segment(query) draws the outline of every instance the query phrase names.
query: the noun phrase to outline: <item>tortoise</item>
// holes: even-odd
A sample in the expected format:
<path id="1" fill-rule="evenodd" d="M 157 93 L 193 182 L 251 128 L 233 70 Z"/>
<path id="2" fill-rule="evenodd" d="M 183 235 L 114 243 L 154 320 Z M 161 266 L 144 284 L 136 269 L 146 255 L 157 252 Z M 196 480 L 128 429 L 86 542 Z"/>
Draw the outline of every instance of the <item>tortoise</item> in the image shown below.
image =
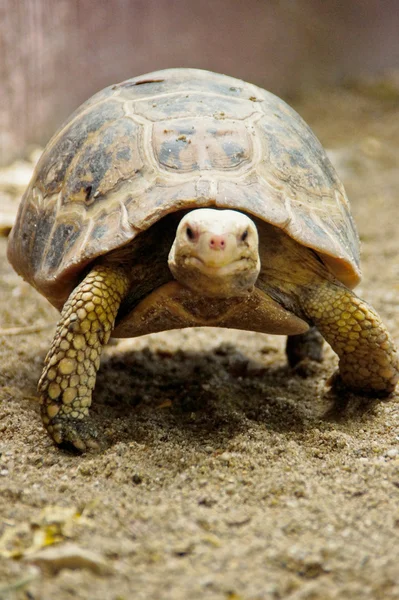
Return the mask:
<path id="1" fill-rule="evenodd" d="M 106 88 L 78 108 L 48 143 L 24 195 L 8 246 L 8 257 L 15 270 L 62 312 L 38 387 L 44 425 L 56 444 L 67 443 L 82 451 L 98 448 L 100 438 L 88 414 L 102 349 L 111 337 L 131 337 L 169 329 L 196 326 L 217 326 L 288 335 L 286 354 L 292 367 L 305 360 L 321 360 L 322 337 L 339 356 L 339 370 L 333 384 L 355 391 L 380 396 L 391 394 L 399 378 L 398 355 L 393 342 L 376 311 L 352 291 L 360 279 L 358 237 L 345 191 L 321 144 L 299 115 L 280 98 L 258 87 L 232 77 L 196 69 L 176 68 L 149 73 Z"/>

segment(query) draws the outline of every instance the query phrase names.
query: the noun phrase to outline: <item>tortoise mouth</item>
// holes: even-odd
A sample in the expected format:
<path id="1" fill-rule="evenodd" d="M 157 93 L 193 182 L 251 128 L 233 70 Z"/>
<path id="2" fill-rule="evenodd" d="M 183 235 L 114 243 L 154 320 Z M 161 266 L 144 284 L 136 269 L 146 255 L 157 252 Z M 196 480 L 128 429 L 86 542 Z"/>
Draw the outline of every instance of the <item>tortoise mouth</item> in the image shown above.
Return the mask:
<path id="1" fill-rule="evenodd" d="M 185 257 L 184 260 L 187 266 L 193 267 L 208 275 L 220 276 L 231 275 L 232 273 L 244 271 L 251 269 L 253 261 L 251 261 L 250 257 L 244 256 L 234 259 L 219 260 L 215 261 L 209 260 L 205 260 L 197 256 L 190 255 Z"/>

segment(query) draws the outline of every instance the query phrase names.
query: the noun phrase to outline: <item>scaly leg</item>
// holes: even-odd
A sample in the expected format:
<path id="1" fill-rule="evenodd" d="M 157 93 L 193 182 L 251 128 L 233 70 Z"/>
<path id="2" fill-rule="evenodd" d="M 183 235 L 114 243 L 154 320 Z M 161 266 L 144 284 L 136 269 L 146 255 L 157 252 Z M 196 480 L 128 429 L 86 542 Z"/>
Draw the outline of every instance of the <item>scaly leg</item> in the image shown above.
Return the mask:
<path id="1" fill-rule="evenodd" d="M 399 378 L 399 357 L 393 341 L 388 333 L 379 316 L 374 309 L 348 289 L 342 286 L 329 282 L 325 282 L 319 286 L 308 289 L 302 302 L 302 308 L 307 316 L 314 324 L 339 357 L 339 372 L 337 382 L 341 379 L 345 386 L 355 391 L 361 391 L 378 395 L 388 395 L 393 391 Z"/>
<path id="2" fill-rule="evenodd" d="M 88 416 L 102 349 L 109 339 L 120 304 L 127 292 L 129 285 L 128 277 L 122 269 L 98 265 L 93 268 L 86 277 L 73 291 L 63 308 L 52 345 L 46 357 L 44 369 L 38 385 L 42 410 L 42 417 L 44 425 L 56 443 L 68 442 L 81 451 L 98 448 L 97 433 Z"/>

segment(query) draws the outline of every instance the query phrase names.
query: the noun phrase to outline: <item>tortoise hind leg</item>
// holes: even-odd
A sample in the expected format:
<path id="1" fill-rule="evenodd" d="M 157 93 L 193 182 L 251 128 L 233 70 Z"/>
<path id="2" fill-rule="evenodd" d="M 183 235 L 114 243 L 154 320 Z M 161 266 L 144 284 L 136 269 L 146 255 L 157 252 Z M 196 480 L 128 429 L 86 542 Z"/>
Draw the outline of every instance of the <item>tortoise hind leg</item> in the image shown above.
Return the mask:
<path id="1" fill-rule="evenodd" d="M 305 364 L 309 361 L 322 362 L 323 356 L 322 348 L 323 346 L 323 339 L 321 335 L 315 327 L 312 327 L 304 333 L 287 337 L 286 350 L 287 359 L 290 367 L 294 368 L 301 364 Z"/>
<path id="2" fill-rule="evenodd" d="M 108 342 L 120 304 L 128 289 L 129 281 L 125 272 L 118 268 L 99 265 L 93 268 L 82 282 L 73 291 L 63 308 L 51 348 L 46 357 L 42 375 L 38 385 L 43 423 L 56 444 L 67 443 L 71 444 L 80 451 L 99 448 L 97 433 L 88 416 L 92 393 L 95 383 L 103 346 Z"/>
<path id="3" fill-rule="evenodd" d="M 302 300 L 302 307 L 309 320 L 315 324 L 320 332 L 339 357 L 339 372 L 334 380 L 337 385 L 340 379 L 345 387 L 379 396 L 389 395 L 394 389 L 399 379 L 399 357 L 393 341 L 390 336 L 377 313 L 366 302 L 359 298 L 350 290 L 341 285 L 326 281 L 321 284 L 307 289 Z"/>

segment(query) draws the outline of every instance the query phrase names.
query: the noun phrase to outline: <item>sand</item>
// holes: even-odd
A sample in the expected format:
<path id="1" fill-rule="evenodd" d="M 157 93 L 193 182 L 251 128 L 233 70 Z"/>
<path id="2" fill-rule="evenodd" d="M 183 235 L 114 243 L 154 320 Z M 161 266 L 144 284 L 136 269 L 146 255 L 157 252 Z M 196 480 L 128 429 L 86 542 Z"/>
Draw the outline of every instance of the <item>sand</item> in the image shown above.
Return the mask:
<path id="1" fill-rule="evenodd" d="M 333 397 L 325 384 L 338 363 L 335 354 L 326 346 L 325 361 L 306 378 L 286 368 L 283 338 L 235 331 L 202 329 L 179 331 L 112 343 L 104 353 L 91 414 L 110 445 L 102 454 L 80 456 L 57 449 L 42 428 L 35 385 L 58 318 L 55 310 L 16 275 L 5 259 L 6 238 L 0 238 L 0 549 L 0 599 L 5 600 L 84 600 L 98 598 L 104 600 L 272 600 L 399 599 L 399 396 L 376 403 L 352 394 L 345 402 Z M 362 242 L 363 280 L 357 292 L 377 308 L 395 339 L 399 342 L 399 282 L 398 243 L 399 201 L 399 89 L 373 83 L 313 93 L 295 104 L 328 150 L 346 186 Z M 10 190 L 1 197 L 16 200 L 19 194 Z M 22 327 L 22 333 L 4 329 Z"/>

